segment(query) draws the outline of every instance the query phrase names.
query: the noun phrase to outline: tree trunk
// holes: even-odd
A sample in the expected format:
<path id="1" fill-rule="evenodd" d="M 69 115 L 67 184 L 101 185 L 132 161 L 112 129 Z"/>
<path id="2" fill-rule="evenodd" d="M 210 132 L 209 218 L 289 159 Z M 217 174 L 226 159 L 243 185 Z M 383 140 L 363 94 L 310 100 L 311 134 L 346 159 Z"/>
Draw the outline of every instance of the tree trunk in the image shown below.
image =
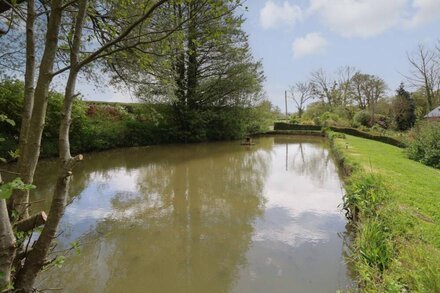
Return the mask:
<path id="1" fill-rule="evenodd" d="M 21 155 L 20 176 L 24 183 L 28 184 L 32 183 L 36 167 L 40 153 L 41 140 L 45 122 L 48 98 L 49 87 L 52 80 L 52 74 L 54 62 L 58 45 L 58 37 L 62 13 L 62 0 L 51 0 L 51 11 L 47 27 L 44 53 L 41 61 L 38 79 L 34 94 L 34 103 L 27 133 L 27 142 Z M 15 209 L 21 217 L 25 217 L 28 213 L 29 197 L 29 191 L 20 191 L 13 194 L 11 201 L 11 210 Z"/>
<path id="2" fill-rule="evenodd" d="M 4 199 L 0 199 L 0 293 L 9 286 L 11 282 L 11 270 L 16 251 L 16 241 L 9 218 L 6 202 Z M 0 176 L 0 184 L 2 184 L 1 174 Z"/>
<path id="3" fill-rule="evenodd" d="M 9 286 L 11 279 L 11 269 L 16 250 L 16 240 L 9 219 L 6 203 L 5 199 L 1 199 L 0 202 L 0 291 L 1 291 Z"/>
<path id="4" fill-rule="evenodd" d="M 188 28 L 188 40 L 187 49 L 188 55 L 187 78 L 187 99 L 190 110 L 193 110 L 196 105 L 196 90 L 198 82 L 198 63 L 197 56 L 198 50 L 196 42 L 197 40 L 197 32 L 195 14 L 195 3 L 191 2 L 189 5 L 189 19 L 190 17 Z"/>
<path id="5" fill-rule="evenodd" d="M 65 91 L 62 119 L 60 126 L 59 137 L 59 152 L 60 168 L 58 172 L 58 177 L 54 192 L 48 219 L 34 247 L 28 256 L 23 267 L 17 275 L 15 286 L 19 292 L 30 292 L 32 288 L 38 273 L 42 268 L 45 262 L 52 241 L 55 237 L 59 223 L 64 213 L 68 195 L 70 179 L 72 174 L 72 170 L 77 161 L 82 161 L 82 155 L 72 158 L 70 152 L 69 135 L 71 120 L 72 107 L 75 96 L 76 81 L 78 74 L 79 52 L 81 44 L 81 39 L 84 22 L 88 4 L 88 0 L 81 0 L 76 20 L 73 43 L 71 51 L 71 67 Z"/>
<path id="6" fill-rule="evenodd" d="M 26 39 L 26 60 L 25 83 L 24 102 L 22 116 L 21 127 L 19 141 L 19 149 L 21 153 L 27 144 L 28 133 L 30 122 L 34 101 L 34 94 L 35 72 L 35 39 L 34 34 L 35 12 L 35 5 L 34 0 L 28 0 L 27 5 Z M 19 156 L 18 164 L 20 165 L 22 161 Z"/>
<path id="7" fill-rule="evenodd" d="M 20 155 L 18 159 L 18 169 L 20 174 L 25 174 L 26 164 L 24 160 L 23 154 L 28 142 L 28 136 L 32 111 L 34 103 L 35 66 L 35 39 L 34 35 L 35 13 L 35 4 L 34 0 L 29 0 L 27 3 L 26 36 L 26 58 L 25 81 L 24 99 L 18 150 Z M 27 199 L 27 191 L 16 190 L 10 202 L 9 211 L 17 208 L 20 213 L 18 218 L 27 218 L 28 216 L 27 201 L 16 201 L 16 199 Z M 21 208 L 17 205 L 24 205 Z"/>

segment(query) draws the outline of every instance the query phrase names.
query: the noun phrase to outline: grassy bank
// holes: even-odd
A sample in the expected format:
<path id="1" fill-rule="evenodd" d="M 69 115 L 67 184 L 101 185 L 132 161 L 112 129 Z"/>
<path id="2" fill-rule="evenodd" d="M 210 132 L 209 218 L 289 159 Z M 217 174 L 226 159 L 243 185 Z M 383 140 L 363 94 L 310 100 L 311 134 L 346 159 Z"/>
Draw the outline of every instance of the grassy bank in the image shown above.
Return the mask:
<path id="1" fill-rule="evenodd" d="M 379 142 L 346 135 L 345 139 L 334 137 L 333 144 L 337 156 L 351 172 L 347 182 L 346 204 L 355 220 L 356 233 L 353 245 L 353 264 L 359 276 L 359 282 L 366 292 L 440 292 L 440 171 L 408 159 L 404 150 Z"/>

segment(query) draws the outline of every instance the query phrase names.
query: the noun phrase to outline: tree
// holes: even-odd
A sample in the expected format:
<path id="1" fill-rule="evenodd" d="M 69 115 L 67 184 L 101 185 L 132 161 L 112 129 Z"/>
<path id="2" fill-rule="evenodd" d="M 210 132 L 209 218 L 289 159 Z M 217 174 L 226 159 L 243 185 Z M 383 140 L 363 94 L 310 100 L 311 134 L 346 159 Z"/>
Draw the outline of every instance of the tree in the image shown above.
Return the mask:
<path id="1" fill-rule="evenodd" d="M 307 103 L 308 102 L 314 99 L 312 88 L 311 84 L 307 82 L 299 82 L 290 88 L 290 95 L 294 102 L 297 108 L 299 118 L 300 117 L 301 118 Z"/>
<path id="2" fill-rule="evenodd" d="M 360 72 L 354 67 L 350 66 L 343 66 L 345 67 L 340 67 L 337 71 L 337 76 L 338 80 L 337 82 L 338 86 L 338 90 L 337 103 L 345 107 L 352 103 L 352 86 L 351 88 L 352 81 L 354 76 Z"/>
<path id="3" fill-rule="evenodd" d="M 364 90 L 367 86 L 369 78 L 369 75 L 358 72 L 353 77 L 351 81 L 351 91 L 353 95 L 353 99 L 357 104 L 358 107 L 363 110 L 367 108 L 368 104 L 367 96 L 365 95 Z"/>
<path id="4" fill-rule="evenodd" d="M 423 88 L 424 90 L 427 103 L 427 112 L 431 111 L 436 106 L 435 103 L 438 103 L 440 98 L 440 55 L 437 47 L 437 51 L 433 48 L 427 48 L 420 43 L 416 51 L 407 55 L 407 57 L 411 67 L 410 75 L 406 77 L 407 81 L 413 86 L 417 88 Z"/>
<path id="5" fill-rule="evenodd" d="M 351 80 L 351 90 L 353 97 L 353 99 L 357 104 L 359 108 L 364 110 L 369 108 L 371 115 L 371 119 L 370 124 L 374 126 L 375 120 L 374 122 L 375 117 L 376 107 L 380 99 L 384 97 L 387 89 L 387 86 L 383 79 L 377 76 L 363 73 L 357 72 Z"/>
<path id="6" fill-rule="evenodd" d="M 48 90 L 54 76 L 69 71 L 65 93 L 59 142 L 60 150 L 60 168 L 48 219 L 32 250 L 16 255 L 15 238 L 11 238 L 7 245 L 12 248 L 2 252 L 0 262 L 10 265 L 1 266 L 1 284 L 7 284 L 12 271 L 16 271 L 14 285 L 17 291 L 30 292 L 36 277 L 41 268 L 47 264 L 46 257 L 65 207 L 70 178 L 72 174 L 72 169 L 76 162 L 81 160 L 83 156 L 71 157 L 70 152 L 69 138 L 72 104 L 76 96 L 75 85 L 79 72 L 87 66 L 97 60 L 107 58 L 113 54 L 147 43 L 153 43 L 163 39 L 170 35 L 174 31 L 160 32 L 148 30 L 141 33 L 134 29 L 142 25 L 148 25 L 147 20 L 151 18 L 159 7 L 168 1 L 164 0 L 143 2 L 138 6 L 143 8 L 140 13 L 121 13 L 121 8 L 126 8 L 130 3 L 116 3 L 97 2 L 91 9 L 87 0 L 72 1 L 65 4 L 60 0 L 52 0 L 49 5 L 50 11 L 43 14 L 49 14 L 47 25 L 45 43 L 43 49 L 35 91 L 28 91 L 34 100 L 29 123 L 22 123 L 29 128 L 22 133 L 27 133 L 26 138 L 27 142 L 20 151 L 20 176 L 26 184 L 31 184 L 39 156 L 42 133 L 44 128 L 47 105 Z M 2 207 L 0 211 L 2 218 L 6 218 L 5 212 L 11 214 L 13 210 L 19 209 L 19 215 L 24 220 L 28 220 L 27 211 L 29 201 L 27 192 L 14 192 L 9 211 Z M 54 63 L 63 62 L 63 56 L 69 56 L 67 64 L 53 73 Z M 0 235 L 9 235 L 11 225 L 1 225 Z M 60 40 L 59 33 L 62 28 L 67 30 L 66 38 Z M 32 77 L 26 75 L 25 84 L 32 85 Z M 26 55 L 27 61 L 33 61 L 32 50 Z M 92 27 L 86 38 L 83 32 L 85 27 Z M 17 267 L 12 267 L 9 261 L 12 257 Z M 28 17 L 36 17 L 29 9 Z M 27 99 L 25 106 L 30 106 L 31 99 Z M 11 224 L 15 221 L 14 217 L 9 219 Z M 89 40 L 88 46 L 82 40 Z M 94 24 L 85 26 L 88 17 L 88 24 Z M 66 22 L 62 22 L 63 15 Z M 69 8 L 68 14 L 65 8 Z M 82 51 L 83 46 L 87 48 Z M 97 5 L 101 5 L 98 10 Z M 61 56 L 60 60 L 56 59 Z"/>
<path id="7" fill-rule="evenodd" d="M 310 81 L 312 89 L 312 93 L 324 103 L 328 105 L 331 109 L 335 103 L 335 93 L 337 89 L 337 82 L 330 77 L 323 69 L 320 69 L 311 73 L 311 81 Z"/>
<path id="8" fill-rule="evenodd" d="M 339 67 L 335 74 L 330 74 L 322 69 L 312 72 L 310 81 L 313 94 L 317 97 L 331 109 L 337 106 L 341 106 L 345 107 L 349 105 L 352 99 L 351 86 L 351 82 L 353 77 L 357 72 L 356 68 L 349 66 Z"/>
<path id="9" fill-rule="evenodd" d="M 232 111 L 236 114 L 236 107 L 248 107 L 260 99 L 262 76 L 261 63 L 254 60 L 249 49 L 248 38 L 242 29 L 243 17 L 237 14 L 237 8 L 241 5 L 241 1 L 171 1 L 163 13 L 163 19 L 158 19 L 156 23 L 164 30 L 175 22 L 186 20 L 182 25 L 182 29 L 170 38 L 158 45 L 160 54 L 151 55 L 149 51 L 144 48 L 130 56 L 118 57 L 111 62 L 117 73 L 116 79 L 132 86 L 139 97 L 149 102 L 158 101 L 171 105 L 173 111 L 172 118 L 182 141 L 199 140 L 206 139 L 208 129 L 213 126 L 210 123 L 220 117 L 227 118 L 226 111 Z M 154 63 L 161 66 L 141 66 L 138 61 L 147 56 L 154 59 Z"/>
<path id="10" fill-rule="evenodd" d="M 398 130 L 406 130 L 414 126 L 416 119 L 415 108 L 415 103 L 411 96 L 409 92 L 405 90 L 403 82 L 396 92 L 397 94 L 392 103 L 393 115 L 395 125 Z"/>

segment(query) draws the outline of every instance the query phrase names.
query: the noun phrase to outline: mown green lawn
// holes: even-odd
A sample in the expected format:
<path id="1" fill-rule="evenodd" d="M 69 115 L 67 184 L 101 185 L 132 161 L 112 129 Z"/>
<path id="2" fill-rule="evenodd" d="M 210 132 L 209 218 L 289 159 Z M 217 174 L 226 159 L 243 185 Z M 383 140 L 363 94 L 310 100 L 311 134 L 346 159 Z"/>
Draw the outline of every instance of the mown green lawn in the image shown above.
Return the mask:
<path id="1" fill-rule="evenodd" d="M 408 159 L 404 150 L 396 147 L 379 142 L 346 135 L 345 139 L 339 138 L 335 140 L 336 146 L 344 155 L 348 163 L 360 166 L 363 171 L 376 173 L 380 174 L 390 192 L 390 200 L 382 209 L 381 217 L 384 217 L 393 237 L 394 255 L 393 261 L 378 282 L 385 284 L 383 288 L 389 288 L 385 291 L 391 291 L 394 287 L 396 291 L 407 290 L 413 292 L 440 292 L 440 171 Z"/>

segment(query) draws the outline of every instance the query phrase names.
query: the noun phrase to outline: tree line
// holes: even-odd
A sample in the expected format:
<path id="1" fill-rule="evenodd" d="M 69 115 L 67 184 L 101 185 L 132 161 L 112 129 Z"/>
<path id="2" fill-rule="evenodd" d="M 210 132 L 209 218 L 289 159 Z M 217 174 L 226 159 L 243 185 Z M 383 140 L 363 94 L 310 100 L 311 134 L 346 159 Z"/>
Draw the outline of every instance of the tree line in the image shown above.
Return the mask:
<path id="1" fill-rule="evenodd" d="M 387 115 L 394 118 L 395 128 L 399 130 L 410 128 L 414 123 L 416 115 L 420 118 L 440 104 L 440 43 L 435 46 L 427 47 L 420 44 L 414 52 L 407 54 L 410 67 L 410 73 L 402 77 L 407 85 L 414 89 L 413 93 L 407 92 L 403 83 L 396 90 L 395 96 L 389 97 L 390 89 L 384 80 L 377 75 L 364 73 L 352 66 L 341 67 L 333 73 L 320 69 L 312 72 L 307 80 L 298 82 L 290 87 L 289 94 L 295 105 L 297 116 L 301 119 L 308 105 L 312 109 L 321 106 L 322 110 L 319 114 L 324 112 L 337 113 L 341 116 L 351 121 L 357 113 L 361 112 L 365 116 L 369 113 L 365 126 L 372 126 L 379 122 L 377 114 Z M 403 116 L 411 116 L 407 122 L 403 122 Z"/>

